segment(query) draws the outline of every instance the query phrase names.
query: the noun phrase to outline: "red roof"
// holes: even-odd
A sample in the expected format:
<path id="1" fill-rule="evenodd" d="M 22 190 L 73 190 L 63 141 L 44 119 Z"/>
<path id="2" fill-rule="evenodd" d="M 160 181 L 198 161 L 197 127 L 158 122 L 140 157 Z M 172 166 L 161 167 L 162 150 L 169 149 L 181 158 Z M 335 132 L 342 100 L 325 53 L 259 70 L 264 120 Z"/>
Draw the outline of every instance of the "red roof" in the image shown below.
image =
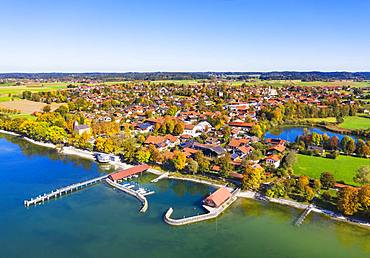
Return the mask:
<path id="1" fill-rule="evenodd" d="M 242 127 L 246 127 L 250 128 L 254 126 L 254 123 L 240 122 L 230 122 L 229 125 L 230 126 Z"/>
<path id="2" fill-rule="evenodd" d="M 224 203 L 225 201 L 231 197 L 231 194 L 229 190 L 225 187 L 222 187 L 220 188 L 214 192 L 204 200 L 205 203 L 210 206 L 218 207 Z"/>
<path id="3" fill-rule="evenodd" d="M 128 169 L 122 170 L 110 175 L 109 178 L 114 181 L 122 179 L 127 177 L 138 173 L 143 172 L 150 168 L 147 164 L 142 164 Z"/>
<path id="4" fill-rule="evenodd" d="M 277 145 L 270 147 L 269 150 L 275 150 L 282 153 L 283 152 L 285 151 L 286 147 L 284 145 L 278 144 Z"/>
<path id="5" fill-rule="evenodd" d="M 239 179 L 243 179 L 243 175 L 239 173 L 235 172 L 230 172 L 230 174 L 229 175 L 234 178 Z"/>

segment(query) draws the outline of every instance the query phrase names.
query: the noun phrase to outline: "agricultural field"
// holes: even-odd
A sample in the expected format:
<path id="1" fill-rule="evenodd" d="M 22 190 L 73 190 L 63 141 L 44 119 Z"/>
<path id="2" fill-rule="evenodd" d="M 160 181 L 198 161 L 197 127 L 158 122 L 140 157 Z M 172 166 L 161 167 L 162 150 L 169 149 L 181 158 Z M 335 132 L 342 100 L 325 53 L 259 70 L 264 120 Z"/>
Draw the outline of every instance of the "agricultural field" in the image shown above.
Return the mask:
<path id="1" fill-rule="evenodd" d="M 344 122 L 339 125 L 339 127 L 347 129 L 370 129 L 370 118 L 358 116 L 349 116 L 344 118 Z"/>
<path id="2" fill-rule="evenodd" d="M 58 90 L 63 89 L 64 89 L 71 83 L 47 83 L 39 84 L 41 83 L 36 83 L 34 84 L 29 84 L 18 86 L 4 86 L 0 85 L 0 102 L 9 101 L 13 99 L 19 99 L 19 97 L 22 93 L 23 91 L 40 92 L 45 92 Z"/>
<path id="3" fill-rule="evenodd" d="M 16 100 L 14 101 L 9 101 L 0 103 L 0 107 L 4 108 L 20 110 L 21 114 L 31 114 L 35 112 L 39 112 L 42 111 L 43 107 L 47 105 L 47 104 L 39 102 L 36 102 L 28 100 Z M 53 103 L 50 105 L 52 111 L 56 109 L 63 104 L 57 103 Z"/>
<path id="4" fill-rule="evenodd" d="M 199 80 L 154 80 L 156 81 L 152 81 L 150 82 L 154 84 L 167 83 L 181 84 L 188 85 L 194 85 L 201 82 L 201 80 L 197 81 Z"/>
<path id="5" fill-rule="evenodd" d="M 347 156 L 341 155 L 335 159 L 331 159 L 306 155 L 298 154 L 297 157 L 297 161 L 293 167 L 295 175 L 306 175 L 312 178 L 319 179 L 322 172 L 328 172 L 332 173 L 335 177 L 337 181 L 343 181 L 347 184 L 358 185 L 353 181 L 353 177 L 354 177 L 358 168 L 362 166 L 370 166 L 370 159 Z"/>

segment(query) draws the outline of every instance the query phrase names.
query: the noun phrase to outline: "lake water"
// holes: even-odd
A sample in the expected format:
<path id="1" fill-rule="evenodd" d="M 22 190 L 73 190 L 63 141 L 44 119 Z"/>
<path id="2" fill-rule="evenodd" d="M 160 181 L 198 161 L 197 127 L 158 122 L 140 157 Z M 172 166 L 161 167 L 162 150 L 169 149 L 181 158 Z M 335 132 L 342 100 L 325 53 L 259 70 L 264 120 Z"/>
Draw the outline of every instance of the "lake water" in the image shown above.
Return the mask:
<path id="1" fill-rule="evenodd" d="M 22 258 L 111 257 L 250 257 L 370 257 L 370 230 L 330 220 L 317 214 L 311 214 L 300 228 L 291 225 L 301 211 L 288 207 L 247 200 L 239 200 L 217 220 L 180 227 L 175 227 L 165 224 L 162 219 L 165 212 L 170 206 L 175 209 L 174 217 L 180 217 L 203 212 L 199 202 L 213 189 L 207 186 L 188 182 L 169 180 L 163 180 L 155 184 L 148 183 L 153 176 L 148 175 L 138 179 L 139 184 L 156 192 L 154 195 L 148 196 L 149 208 L 145 214 L 138 213 L 141 205 L 137 200 L 104 184 L 100 184 L 44 204 L 28 208 L 23 207 L 23 200 L 62 186 L 92 178 L 104 174 L 95 163 L 83 159 L 60 156 L 52 150 L 38 147 L 17 138 L 0 135 L 0 258 Z"/>
<path id="2" fill-rule="evenodd" d="M 278 127 L 280 128 L 275 128 L 271 130 L 265 134 L 265 138 L 283 139 L 284 140 L 291 142 L 295 142 L 297 137 L 303 135 L 304 133 L 305 128 L 312 133 L 313 132 L 321 134 L 326 134 L 331 137 L 336 136 L 341 140 L 346 135 L 332 132 L 321 128 L 315 127 Z M 347 136 L 351 137 L 357 141 L 358 137 L 350 135 Z"/>

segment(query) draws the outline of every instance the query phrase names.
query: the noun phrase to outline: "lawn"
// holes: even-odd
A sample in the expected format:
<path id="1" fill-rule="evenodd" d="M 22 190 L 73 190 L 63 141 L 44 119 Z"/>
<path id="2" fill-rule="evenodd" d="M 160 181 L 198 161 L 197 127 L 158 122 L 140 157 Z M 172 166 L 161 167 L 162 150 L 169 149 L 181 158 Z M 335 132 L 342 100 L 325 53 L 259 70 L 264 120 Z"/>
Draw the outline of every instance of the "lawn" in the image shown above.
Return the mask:
<path id="1" fill-rule="evenodd" d="M 321 122 L 334 123 L 336 122 L 336 118 L 334 117 L 327 117 L 325 118 L 310 118 L 300 119 L 303 121 L 314 122 L 319 123 Z"/>
<path id="2" fill-rule="evenodd" d="M 34 120 L 36 119 L 36 117 L 29 114 L 14 114 L 9 116 L 12 118 L 24 118 Z"/>
<path id="3" fill-rule="evenodd" d="M 330 159 L 312 156 L 297 154 L 297 161 L 293 167 L 295 175 L 306 175 L 310 177 L 319 179 L 322 172 L 331 172 L 335 177 L 337 181 L 343 181 L 348 184 L 358 185 L 353 181 L 354 174 L 355 175 L 358 168 L 365 165 L 370 166 L 370 159 L 360 158 L 348 156 L 340 156 L 335 159 Z"/>
<path id="4" fill-rule="evenodd" d="M 339 125 L 341 128 L 350 129 L 370 129 L 370 118 L 363 117 L 357 116 L 349 116 L 344 118 L 344 122 Z"/>

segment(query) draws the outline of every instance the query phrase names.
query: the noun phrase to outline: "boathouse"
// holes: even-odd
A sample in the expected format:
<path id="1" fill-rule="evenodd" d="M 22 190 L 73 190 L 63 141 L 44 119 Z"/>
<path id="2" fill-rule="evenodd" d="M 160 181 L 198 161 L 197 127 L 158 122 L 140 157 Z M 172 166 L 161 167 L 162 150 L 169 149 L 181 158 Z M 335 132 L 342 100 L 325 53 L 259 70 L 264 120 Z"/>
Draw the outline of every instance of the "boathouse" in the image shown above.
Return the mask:
<path id="1" fill-rule="evenodd" d="M 147 164 L 143 164 L 141 165 L 135 166 L 128 169 L 122 170 L 112 174 L 109 177 L 110 180 L 115 181 L 121 180 L 124 178 L 140 173 L 145 171 L 149 169 L 150 168 Z"/>
<path id="2" fill-rule="evenodd" d="M 203 201 L 204 204 L 208 206 L 216 208 L 220 206 L 231 197 L 231 194 L 229 190 L 225 187 L 221 187 L 210 195 L 205 199 Z"/>

